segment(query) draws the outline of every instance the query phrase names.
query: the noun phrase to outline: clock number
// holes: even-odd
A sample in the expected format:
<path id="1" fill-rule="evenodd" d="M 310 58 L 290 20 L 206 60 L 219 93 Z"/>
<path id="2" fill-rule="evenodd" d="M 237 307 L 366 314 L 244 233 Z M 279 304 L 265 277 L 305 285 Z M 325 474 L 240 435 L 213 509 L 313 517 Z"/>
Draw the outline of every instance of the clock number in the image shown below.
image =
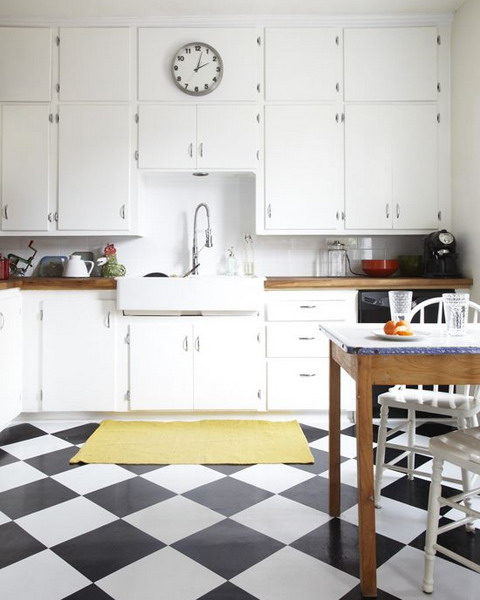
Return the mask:
<path id="1" fill-rule="evenodd" d="M 212 58 L 212 59 L 214 62 L 217 61 L 217 56 L 214 55 Z"/>
<path id="2" fill-rule="evenodd" d="M 188 87 L 188 83 L 185 83 L 184 86 L 186 90 Z"/>
<path id="3" fill-rule="evenodd" d="M 177 56 L 177 60 L 180 61 L 184 61 L 184 56 L 179 56 L 181 55 Z"/>
<path id="4" fill-rule="evenodd" d="M 176 78 L 178 82 L 179 80 L 179 82 L 183 80 L 182 79 L 181 76 L 176 76 L 178 77 Z"/>
<path id="5" fill-rule="evenodd" d="M 195 92 L 198 92 L 199 90 L 200 89 L 196 86 L 194 89 Z"/>
<path id="6" fill-rule="evenodd" d="M 185 51 L 186 54 L 191 54 L 191 48 L 186 48 Z"/>
<path id="7" fill-rule="evenodd" d="M 201 51 L 201 47 L 200 45 L 196 45 L 195 47 L 195 51 Z"/>
<path id="8" fill-rule="evenodd" d="M 221 68 L 220 70 L 220 67 L 216 67 L 216 72 L 220 72 Z"/>
<path id="9" fill-rule="evenodd" d="M 176 65 L 173 67 L 176 72 L 178 70 L 178 66 Z"/>
<path id="10" fill-rule="evenodd" d="M 217 81 L 217 77 L 213 77 L 213 81 L 216 82 Z"/>
<path id="11" fill-rule="evenodd" d="M 204 84 L 204 89 L 207 90 L 209 89 L 209 85 L 208 84 Z"/>

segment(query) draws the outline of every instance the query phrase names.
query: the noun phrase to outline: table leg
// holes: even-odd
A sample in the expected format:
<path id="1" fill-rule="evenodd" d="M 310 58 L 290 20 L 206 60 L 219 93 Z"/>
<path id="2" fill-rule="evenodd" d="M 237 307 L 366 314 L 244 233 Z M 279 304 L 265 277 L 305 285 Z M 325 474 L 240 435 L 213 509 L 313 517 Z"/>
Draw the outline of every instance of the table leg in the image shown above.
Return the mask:
<path id="1" fill-rule="evenodd" d="M 330 342 L 329 390 L 329 514 L 332 516 L 340 516 L 340 366 L 332 357 L 332 342 Z"/>
<path id="2" fill-rule="evenodd" d="M 376 553 L 373 460 L 372 411 L 372 382 L 370 374 L 371 370 L 371 356 L 359 357 L 357 378 L 356 397 L 357 418 L 356 423 L 357 458 L 358 511 L 359 531 L 359 547 L 360 569 L 361 591 L 364 597 L 377 597 L 376 578 Z"/>

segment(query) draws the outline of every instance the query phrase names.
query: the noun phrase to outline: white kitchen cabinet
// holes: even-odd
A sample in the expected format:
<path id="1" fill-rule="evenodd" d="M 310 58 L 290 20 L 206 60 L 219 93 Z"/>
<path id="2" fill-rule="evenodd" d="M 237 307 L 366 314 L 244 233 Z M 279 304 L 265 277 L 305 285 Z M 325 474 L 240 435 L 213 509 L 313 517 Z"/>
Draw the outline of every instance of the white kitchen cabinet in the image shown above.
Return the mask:
<path id="1" fill-rule="evenodd" d="M 51 101 L 52 77 L 52 29 L 48 27 L 0 27 L 0 101 L 7 102 L 19 102 L 24 101 L 37 102 L 47 102 Z"/>
<path id="2" fill-rule="evenodd" d="M 267 406 L 269 410 L 328 410 L 329 402 L 329 348 L 328 339 L 319 331 L 319 323 L 323 321 L 356 322 L 356 292 L 341 290 L 307 290 L 305 291 L 270 291 L 266 293 Z M 351 411 L 355 410 L 355 396 L 353 380 L 342 371 L 342 410 Z"/>
<path id="3" fill-rule="evenodd" d="M 62 27 L 59 31 L 59 101 L 90 101 L 95 102 L 108 101 L 113 102 L 128 101 L 130 96 L 130 30 L 126 27 Z"/>
<path id="4" fill-rule="evenodd" d="M 257 118 L 258 111 L 252 105 L 143 105 L 139 107 L 139 150 L 138 167 L 145 169 L 219 169 L 252 170 L 257 167 L 257 154 L 259 142 L 259 126 Z"/>
<path id="5" fill-rule="evenodd" d="M 261 391 L 263 387 L 261 369 L 263 359 L 259 321 L 255 318 L 243 317 L 201 317 L 196 319 L 155 317 L 134 317 L 129 321 L 130 409 L 136 410 L 255 410 L 262 408 Z"/>
<path id="6" fill-rule="evenodd" d="M 265 34 L 265 96 L 267 101 L 288 101 L 333 102 L 341 97 L 343 77 L 342 62 L 341 29 L 325 27 L 323 28 L 267 28 Z"/>
<path id="7" fill-rule="evenodd" d="M 1 372 L 0 395 L 0 430 L 4 428 L 10 421 L 20 414 L 22 407 L 22 398 L 21 394 L 22 384 L 22 361 L 21 350 L 22 330 L 21 299 L 19 290 L 7 290 L 0 293 L 0 358 Z"/>
<path id="8" fill-rule="evenodd" d="M 52 124 L 49 118 L 51 112 L 47 104 L 9 104 L 1 106 L 1 179 L 2 229 L 6 231 L 28 230 L 33 231 L 47 231 L 49 208 L 52 202 L 51 193 L 51 156 L 50 158 Z"/>
<path id="9" fill-rule="evenodd" d="M 436 104 L 404 104 L 400 105 L 350 105 L 346 107 L 345 126 L 345 166 L 346 228 L 360 230 L 385 229 L 420 230 L 437 228 L 439 204 L 438 193 L 438 128 Z"/>
<path id="10" fill-rule="evenodd" d="M 138 97 L 140 101 L 191 102 L 199 103 L 231 101 L 235 102 L 254 101 L 260 96 L 257 86 L 260 82 L 259 77 L 259 47 L 257 43 L 258 31 L 253 28 L 154 28 L 140 27 L 138 31 Z M 183 45 L 197 41 L 209 44 L 220 54 L 224 67 L 224 73 L 220 85 L 210 94 L 194 98 L 184 93 L 175 85 L 172 75 L 172 62 L 177 52 Z"/>
<path id="11" fill-rule="evenodd" d="M 58 229 L 64 231 L 84 230 L 89 231 L 129 231 L 129 209 L 131 190 L 131 135 L 128 105 L 72 105 L 60 106 L 58 174 Z"/>
<path id="12" fill-rule="evenodd" d="M 288 232 L 295 230 L 309 231 L 322 230 L 334 230 L 342 226 L 343 194 L 342 154 L 343 148 L 342 142 L 343 130 L 341 115 L 331 105 L 268 105 L 265 110 L 265 162 L 264 185 L 264 211 L 265 227 L 266 231 L 281 230 Z"/>
<path id="13" fill-rule="evenodd" d="M 42 310 L 42 364 L 41 368 L 42 390 L 42 409 L 46 411 L 106 411 L 115 410 L 116 388 L 116 329 L 115 302 L 108 300 L 75 300 L 66 298 L 62 300 L 48 299 L 41 302 Z"/>
<path id="14" fill-rule="evenodd" d="M 438 47 L 437 38 L 438 32 L 436 27 L 370 27 L 368 28 L 346 28 L 344 33 L 345 95 L 345 101 L 437 101 L 438 70 L 437 59 Z"/>

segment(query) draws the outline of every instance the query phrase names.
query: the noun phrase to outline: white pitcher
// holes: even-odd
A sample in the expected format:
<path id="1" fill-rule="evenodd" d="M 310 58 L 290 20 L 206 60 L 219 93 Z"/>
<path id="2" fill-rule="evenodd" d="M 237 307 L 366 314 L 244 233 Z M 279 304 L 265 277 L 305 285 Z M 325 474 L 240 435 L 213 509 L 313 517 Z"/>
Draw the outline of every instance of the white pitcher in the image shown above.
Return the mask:
<path id="1" fill-rule="evenodd" d="M 86 260 L 87 261 L 82 260 L 80 255 L 70 255 L 66 265 L 65 265 L 63 273 L 63 277 L 89 277 L 92 271 L 94 266 L 94 262 Z M 89 269 L 87 265 L 90 265 Z"/>

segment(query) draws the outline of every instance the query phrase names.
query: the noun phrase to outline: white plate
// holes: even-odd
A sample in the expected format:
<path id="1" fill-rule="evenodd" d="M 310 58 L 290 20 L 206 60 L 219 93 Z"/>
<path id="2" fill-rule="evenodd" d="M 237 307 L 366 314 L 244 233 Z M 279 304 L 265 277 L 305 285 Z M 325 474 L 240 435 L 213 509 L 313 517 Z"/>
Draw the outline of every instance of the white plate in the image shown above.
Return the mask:
<path id="1" fill-rule="evenodd" d="M 382 330 L 375 330 L 371 333 L 379 338 L 386 340 L 393 341 L 401 342 L 410 341 L 414 341 L 422 338 L 427 334 L 423 332 L 421 334 L 417 333 L 409 336 L 395 335 L 391 334 L 387 334 Z"/>

